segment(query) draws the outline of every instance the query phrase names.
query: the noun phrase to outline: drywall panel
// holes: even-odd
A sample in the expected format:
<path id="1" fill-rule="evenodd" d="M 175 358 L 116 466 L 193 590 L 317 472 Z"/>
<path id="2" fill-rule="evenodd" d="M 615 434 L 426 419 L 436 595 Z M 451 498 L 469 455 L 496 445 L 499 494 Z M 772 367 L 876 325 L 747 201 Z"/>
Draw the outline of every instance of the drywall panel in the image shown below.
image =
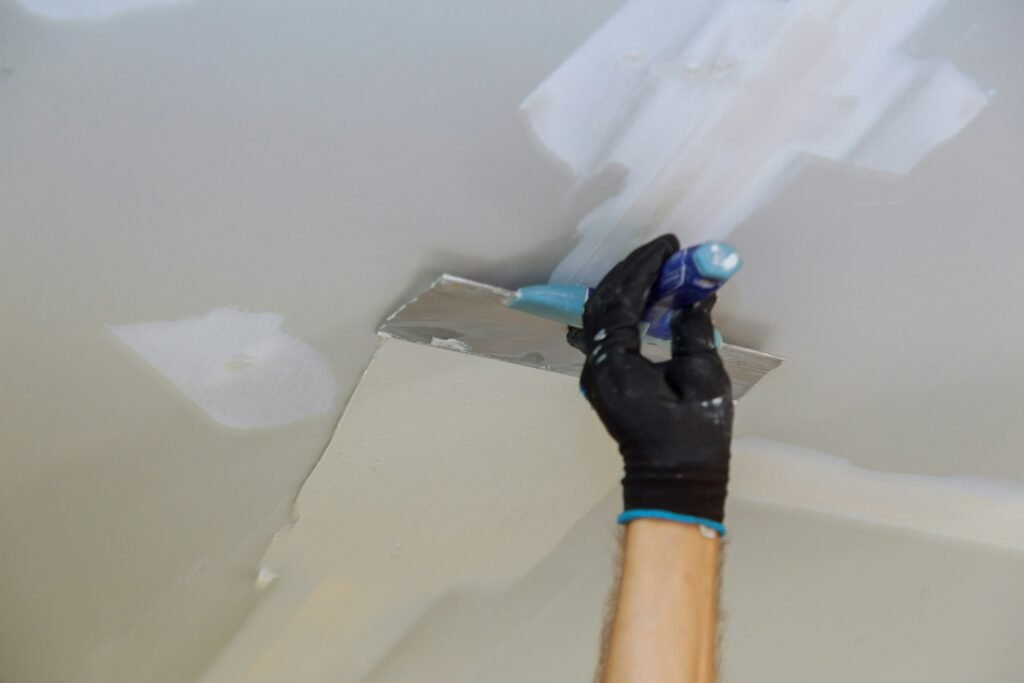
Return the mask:
<path id="1" fill-rule="evenodd" d="M 605 602 L 616 558 L 619 457 L 571 377 L 397 340 L 384 340 L 345 412 L 334 438 L 299 496 L 293 525 L 279 532 L 259 567 L 261 603 L 204 678 L 206 682 L 305 680 L 379 683 L 550 680 L 586 680 L 595 665 Z M 980 491 L 969 482 L 862 472 L 829 456 L 759 440 L 735 443 L 726 583 L 726 671 L 731 680 L 792 681 L 930 680 L 952 683 L 968 680 L 1001 681 L 1024 664 L 1015 642 L 1024 619 L 1024 487 Z"/>
<path id="2" fill-rule="evenodd" d="M 836 518 L 735 501 L 730 510 L 733 538 L 728 549 L 724 601 L 726 609 L 725 676 L 730 681 L 807 682 L 828 680 L 843 683 L 866 681 L 1010 682 L 1018 679 L 1024 663 L 1016 634 L 1024 625 L 1024 554 L 961 542 L 936 542 L 935 538 Z"/>
<path id="3" fill-rule="evenodd" d="M 1024 555 L 983 552 L 969 545 L 946 545 L 873 527 L 736 501 L 729 508 L 733 538 L 726 553 L 722 660 L 724 680 L 775 683 L 830 681 L 856 683 L 863 681 L 1013 681 L 1024 662 L 1014 637 L 1022 625 L 1021 573 Z M 620 502 L 614 493 L 570 531 L 554 551 L 517 583 L 461 589 L 439 599 L 365 681 L 376 683 L 520 681 L 528 675 L 540 680 L 589 680 L 595 666 L 617 543 L 613 529 Z"/>
<path id="4" fill-rule="evenodd" d="M 864 681 L 1008 682 L 1016 680 L 1024 663 L 1017 636 L 1024 625 L 1024 554 L 992 551 L 967 544 L 936 543 L 929 538 L 828 517 L 734 500 L 728 507 L 731 537 L 725 557 L 722 664 L 724 681 L 860 683 Z M 586 681 L 593 675 L 617 549 L 614 521 L 621 505 L 616 491 L 569 531 L 556 549 L 518 582 L 455 589 L 432 604 L 365 681 L 375 683 L 453 682 Z"/>
<path id="5" fill-rule="evenodd" d="M 903 178 L 815 159 L 772 200 L 734 231 L 731 240 L 743 254 L 758 254 L 747 261 L 742 277 L 758 286 L 736 286 L 718 308 L 717 323 L 732 341 L 787 356 L 787 365 L 769 378 L 738 415 L 737 433 L 769 437 L 836 454 L 871 469 L 941 475 L 970 474 L 1024 482 L 1024 429 L 1017 417 L 1024 408 L 1024 398 L 1016 389 L 1024 374 L 1018 355 L 1024 344 L 1024 318 L 1016 314 L 1020 279 L 1012 265 L 1024 259 L 1024 237 L 1017 228 L 1024 213 L 1024 195 L 1017 190 L 1024 176 L 1018 166 L 1001 161 L 1024 156 L 1024 136 L 1011 132 L 1024 109 L 1024 71 L 1004 56 L 1020 45 L 1013 26 L 1024 19 L 1024 4 L 1017 2 L 952 2 L 944 4 L 930 23 L 907 41 L 910 55 L 950 60 L 992 95 L 988 104 L 958 136 L 936 149 Z"/>
<path id="6" fill-rule="evenodd" d="M 515 581 L 551 551 L 565 532 L 604 496 L 619 476 L 620 466 L 614 446 L 579 393 L 575 381 L 563 375 L 397 340 L 385 340 L 360 382 L 334 437 L 295 503 L 295 523 L 278 533 L 260 566 L 268 581 L 262 602 L 204 681 L 361 680 L 439 597 L 459 587 Z"/>
<path id="7" fill-rule="evenodd" d="M 621 189 L 586 215 L 578 226 L 582 240 L 552 274 L 553 281 L 595 284 L 631 246 L 667 231 L 678 233 L 683 245 L 724 238 L 773 196 L 812 156 L 903 176 L 938 145 L 958 135 L 989 101 L 979 85 L 947 60 L 910 55 L 910 38 L 934 19 L 943 0 L 794 0 L 789 2 L 737 0 L 629 0 L 525 101 L 524 109 L 539 140 L 583 182 L 612 167 L 624 177 Z"/>

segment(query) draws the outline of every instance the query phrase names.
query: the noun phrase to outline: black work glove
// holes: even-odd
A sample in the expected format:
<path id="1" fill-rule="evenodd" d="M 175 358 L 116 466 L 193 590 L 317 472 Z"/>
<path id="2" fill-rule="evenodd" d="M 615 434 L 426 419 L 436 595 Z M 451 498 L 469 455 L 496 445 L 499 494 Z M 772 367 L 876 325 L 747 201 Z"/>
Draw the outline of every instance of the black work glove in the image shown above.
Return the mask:
<path id="1" fill-rule="evenodd" d="M 588 355 L 581 377 L 581 387 L 611 435 L 618 443 L 625 465 L 623 522 L 640 517 L 661 517 L 686 522 L 702 523 L 724 534 L 723 519 L 728 480 L 733 412 L 731 384 L 716 348 L 711 314 L 714 296 L 676 313 L 672 322 L 672 360 L 655 364 L 640 354 L 641 337 L 638 327 L 650 290 L 665 259 L 680 248 L 677 238 L 666 234 L 637 249 L 606 275 L 586 302 L 582 330 L 570 329 L 568 341 Z"/>

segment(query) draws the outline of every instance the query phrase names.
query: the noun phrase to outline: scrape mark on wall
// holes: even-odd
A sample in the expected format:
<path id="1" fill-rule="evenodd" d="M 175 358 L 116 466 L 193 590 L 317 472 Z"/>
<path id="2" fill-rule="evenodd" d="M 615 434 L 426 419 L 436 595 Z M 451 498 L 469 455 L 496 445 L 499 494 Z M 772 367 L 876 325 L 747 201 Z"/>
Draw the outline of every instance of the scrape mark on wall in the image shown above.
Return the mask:
<path id="1" fill-rule="evenodd" d="M 201 317 L 170 321 L 106 326 L 112 333 L 162 374 L 193 402 L 218 423 L 238 429 L 273 427 L 334 411 L 337 391 L 334 376 L 325 360 L 310 346 L 282 331 L 283 316 L 271 313 L 251 313 L 225 307 L 216 309 Z"/>
<path id="2" fill-rule="evenodd" d="M 629 247 L 659 232 L 673 231 L 686 243 L 723 238 L 783 186 L 809 154 L 891 173 L 906 174 L 934 147 L 956 135 L 986 105 L 986 95 L 967 77 L 947 62 L 921 60 L 906 54 L 903 44 L 943 3 L 939 0 L 698 0 L 682 3 L 671 0 L 631 0 L 528 97 L 522 106 L 538 139 L 575 173 L 580 184 L 615 164 L 628 170 L 623 189 L 588 213 L 577 226 L 583 240 L 553 273 L 552 281 L 594 283 Z"/>
<path id="3" fill-rule="evenodd" d="M 20 5 L 30 12 L 45 18 L 62 20 L 73 19 L 94 19 L 108 17 L 133 10 L 156 6 L 175 4 L 183 0 L 16 0 Z"/>

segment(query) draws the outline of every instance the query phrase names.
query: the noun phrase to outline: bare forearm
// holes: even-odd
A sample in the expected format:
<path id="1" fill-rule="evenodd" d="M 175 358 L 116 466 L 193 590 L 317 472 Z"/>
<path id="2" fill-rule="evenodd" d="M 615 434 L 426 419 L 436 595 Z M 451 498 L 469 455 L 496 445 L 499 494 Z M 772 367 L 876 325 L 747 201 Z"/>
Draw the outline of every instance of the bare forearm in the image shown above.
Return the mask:
<path id="1" fill-rule="evenodd" d="M 654 519 L 640 519 L 629 523 L 625 534 L 622 570 L 617 602 L 607 644 L 606 658 L 601 683 L 714 683 L 717 619 L 717 595 L 719 539 L 706 537 L 698 526 Z"/>

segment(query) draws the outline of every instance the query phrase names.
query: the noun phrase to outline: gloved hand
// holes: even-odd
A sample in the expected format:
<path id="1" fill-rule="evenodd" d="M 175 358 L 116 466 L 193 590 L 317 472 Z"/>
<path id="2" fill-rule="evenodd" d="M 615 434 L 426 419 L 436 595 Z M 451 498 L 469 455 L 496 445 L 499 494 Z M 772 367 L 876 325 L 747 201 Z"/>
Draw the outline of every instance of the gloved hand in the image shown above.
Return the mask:
<path id="1" fill-rule="evenodd" d="M 619 446 L 625 465 L 623 484 L 625 511 L 619 519 L 623 523 L 646 516 L 700 524 L 724 534 L 723 517 L 728 482 L 733 409 L 730 381 L 715 346 L 711 313 L 714 296 L 677 313 L 672 322 L 672 360 L 656 364 L 640 355 L 641 338 L 638 324 L 662 263 L 680 247 L 677 238 L 666 234 L 635 250 L 606 275 L 586 302 L 582 330 L 570 330 L 568 341 L 588 355 L 580 380 L 584 393 Z"/>

